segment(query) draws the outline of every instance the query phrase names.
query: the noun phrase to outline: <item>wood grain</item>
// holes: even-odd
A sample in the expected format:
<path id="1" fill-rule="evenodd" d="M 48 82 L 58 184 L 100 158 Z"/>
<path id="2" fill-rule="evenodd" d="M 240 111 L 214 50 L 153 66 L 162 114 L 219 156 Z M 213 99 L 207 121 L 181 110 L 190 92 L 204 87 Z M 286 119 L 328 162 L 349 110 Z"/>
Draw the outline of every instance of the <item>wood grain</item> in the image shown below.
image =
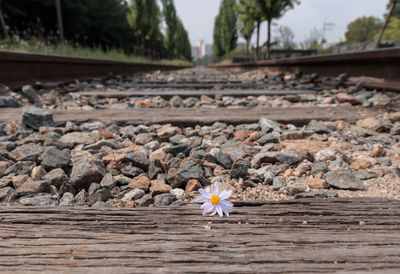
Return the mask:
<path id="1" fill-rule="evenodd" d="M 158 208 L 120 209 L 111 208 L 98 209 L 55 207 L 40 208 L 0 206 L 0 271 L 5 272 L 51 272 L 74 273 L 78 272 L 97 273 L 198 273 L 213 272 L 220 273 L 243 272 L 252 273 L 267 272 L 271 273 L 294 272 L 308 273 L 333 272 L 353 272 L 398 273 L 400 269 L 400 205 L 398 201 L 369 198 L 348 199 L 315 199 L 278 202 L 243 202 L 237 203 L 229 218 L 203 217 L 198 205 Z"/>

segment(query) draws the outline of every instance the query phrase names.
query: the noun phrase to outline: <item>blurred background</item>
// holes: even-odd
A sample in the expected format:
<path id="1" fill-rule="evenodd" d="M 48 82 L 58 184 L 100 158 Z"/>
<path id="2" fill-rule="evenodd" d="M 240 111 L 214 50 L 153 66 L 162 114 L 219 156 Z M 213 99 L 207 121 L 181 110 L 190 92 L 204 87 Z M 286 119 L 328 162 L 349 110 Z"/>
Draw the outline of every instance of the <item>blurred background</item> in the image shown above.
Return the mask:
<path id="1" fill-rule="evenodd" d="M 169 63 L 206 65 L 212 63 L 231 63 L 274 58 L 283 58 L 334 53 L 340 53 L 398 46 L 400 41 L 400 0 L 224 0 L 47 0 L 0 0 L 0 49 L 120 60 L 146 62 L 169 62 Z"/>

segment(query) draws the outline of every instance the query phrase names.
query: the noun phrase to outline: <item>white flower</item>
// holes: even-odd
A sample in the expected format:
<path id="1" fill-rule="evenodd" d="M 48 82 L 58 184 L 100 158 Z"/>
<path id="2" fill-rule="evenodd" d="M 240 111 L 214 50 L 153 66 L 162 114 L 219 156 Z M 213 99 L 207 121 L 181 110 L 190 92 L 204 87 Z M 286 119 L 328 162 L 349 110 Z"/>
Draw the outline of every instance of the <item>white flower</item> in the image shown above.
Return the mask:
<path id="1" fill-rule="evenodd" d="M 211 187 L 211 193 L 209 193 L 203 189 L 199 189 L 199 191 L 203 197 L 196 200 L 196 202 L 203 203 L 201 207 L 203 210 L 203 216 L 212 211 L 214 211 L 209 215 L 215 215 L 217 212 L 221 218 L 224 214 L 229 217 L 229 210 L 233 208 L 233 204 L 226 200 L 231 195 L 231 191 L 222 190 L 220 193 L 217 181 Z"/>

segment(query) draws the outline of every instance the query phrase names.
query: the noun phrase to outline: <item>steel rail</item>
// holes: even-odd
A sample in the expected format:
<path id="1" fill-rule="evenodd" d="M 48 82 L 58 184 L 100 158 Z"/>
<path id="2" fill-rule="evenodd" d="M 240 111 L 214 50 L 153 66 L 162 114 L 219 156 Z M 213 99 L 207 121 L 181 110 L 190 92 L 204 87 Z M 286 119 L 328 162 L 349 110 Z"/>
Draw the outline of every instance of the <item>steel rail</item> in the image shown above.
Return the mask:
<path id="1" fill-rule="evenodd" d="M 291 72 L 300 71 L 304 74 L 308 74 L 317 73 L 322 76 L 336 76 L 342 73 L 346 73 L 350 76 L 363 76 L 379 78 L 389 81 L 400 81 L 400 48 L 392 48 L 388 49 L 384 49 L 340 54 L 333 54 L 317 56 L 260 61 L 234 64 L 228 65 L 217 65 L 212 67 L 224 70 L 257 69 L 262 69 L 269 73 L 274 74 L 281 72 Z"/>
<path id="2" fill-rule="evenodd" d="M 140 63 L 121 61 L 104 60 L 89 58 L 71 57 L 56 55 L 50 55 L 30 53 L 24 53 L 0 50 L 0 83 L 11 88 L 18 88 L 26 84 L 32 84 L 38 81 L 47 82 L 69 82 L 77 79 L 84 80 L 99 77 L 105 77 L 113 75 L 122 75 L 157 70 L 175 70 L 185 68 L 184 66 L 167 65 L 147 63 Z"/>

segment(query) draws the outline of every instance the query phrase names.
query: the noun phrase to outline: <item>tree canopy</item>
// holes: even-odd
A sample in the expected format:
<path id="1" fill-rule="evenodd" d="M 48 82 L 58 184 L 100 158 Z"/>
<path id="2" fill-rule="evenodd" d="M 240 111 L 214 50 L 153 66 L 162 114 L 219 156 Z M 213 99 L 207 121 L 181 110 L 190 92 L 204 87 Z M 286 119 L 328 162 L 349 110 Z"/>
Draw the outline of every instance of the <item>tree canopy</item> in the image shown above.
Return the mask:
<path id="1" fill-rule="evenodd" d="M 237 20 L 235 8 L 236 2 L 235 0 L 223 0 L 220 6 L 219 12 L 216 18 L 214 23 L 213 38 L 213 43 L 214 51 L 217 56 L 229 55 L 230 51 L 236 48 L 238 38 L 237 29 Z"/>
<path id="2" fill-rule="evenodd" d="M 376 17 L 371 16 L 369 17 L 360 17 L 348 24 L 346 34 L 345 32 L 346 43 L 360 43 L 374 41 L 378 32 L 382 25 L 382 21 Z"/>

